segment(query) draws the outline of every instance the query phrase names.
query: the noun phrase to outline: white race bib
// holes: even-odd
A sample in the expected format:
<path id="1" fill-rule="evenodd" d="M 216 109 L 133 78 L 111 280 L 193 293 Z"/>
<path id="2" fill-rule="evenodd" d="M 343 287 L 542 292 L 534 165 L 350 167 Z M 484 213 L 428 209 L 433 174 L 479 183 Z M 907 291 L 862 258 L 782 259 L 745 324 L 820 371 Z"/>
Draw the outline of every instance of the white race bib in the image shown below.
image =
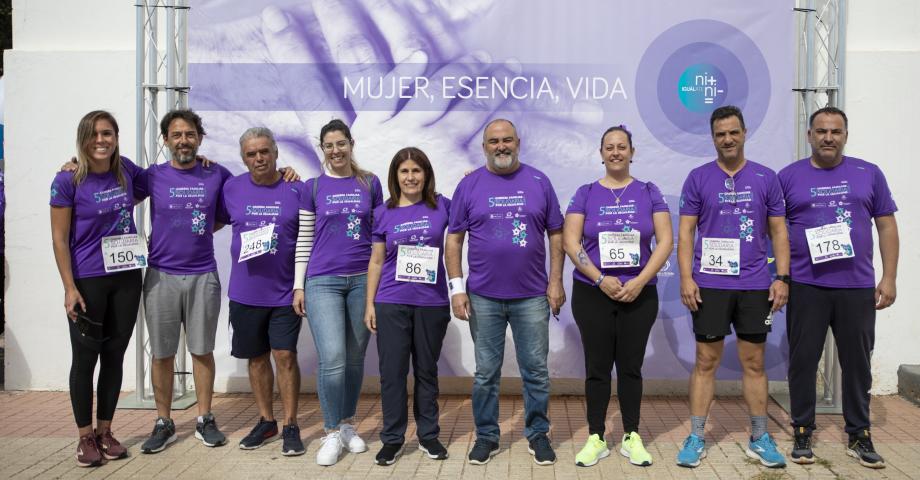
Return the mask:
<path id="1" fill-rule="evenodd" d="M 240 232 L 241 246 L 238 263 L 260 256 L 270 251 L 273 233 L 275 224 L 269 224 L 251 231 Z"/>
<path id="2" fill-rule="evenodd" d="M 702 238 L 702 251 L 700 263 L 700 273 L 719 275 L 740 275 L 740 239 L 736 238 Z"/>
<path id="3" fill-rule="evenodd" d="M 844 223 L 835 223 L 807 229 L 805 231 L 812 263 L 817 264 L 835 260 L 854 257 L 854 251 L 850 235 L 850 228 L 848 224 Z"/>
<path id="4" fill-rule="evenodd" d="M 137 234 L 124 234 L 126 235 L 107 236 L 102 239 L 102 252 L 104 260 L 104 268 L 107 273 L 124 271 L 147 267 L 147 246 L 145 241 Z"/>
<path id="5" fill-rule="evenodd" d="M 622 268 L 639 267 L 641 258 L 640 247 L 640 232 L 635 230 L 625 232 L 599 232 L 598 238 L 601 268 Z"/>
<path id="6" fill-rule="evenodd" d="M 439 248 L 424 246 L 404 245 L 400 245 L 398 249 L 395 277 L 395 281 L 431 284 L 435 284 L 437 280 L 438 263 L 440 259 Z"/>

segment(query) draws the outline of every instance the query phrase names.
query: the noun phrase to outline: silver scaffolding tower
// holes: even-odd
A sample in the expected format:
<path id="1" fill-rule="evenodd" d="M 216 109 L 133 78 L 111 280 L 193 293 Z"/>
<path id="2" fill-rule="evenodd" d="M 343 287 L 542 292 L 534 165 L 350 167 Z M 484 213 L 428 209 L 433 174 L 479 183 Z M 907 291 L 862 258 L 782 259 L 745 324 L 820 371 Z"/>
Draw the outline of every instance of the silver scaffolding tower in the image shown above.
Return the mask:
<path id="1" fill-rule="evenodd" d="M 158 163 L 170 161 L 169 152 L 162 143 L 159 131 L 160 114 L 178 108 L 187 108 L 188 81 L 187 56 L 188 5 L 186 0 L 136 0 L 136 160 L 143 169 Z M 135 332 L 136 354 L 136 391 L 134 397 L 126 397 L 119 402 L 119 408 L 133 408 L 150 409 L 155 408 L 151 379 L 152 359 L 146 334 L 145 312 L 141 303 Z M 185 338 L 184 331 L 180 338 L 178 351 L 175 358 L 175 376 L 172 409 L 185 409 L 197 403 L 194 392 L 189 390 L 187 380 Z M 150 227 L 150 217 L 148 209 L 143 203 L 136 207 L 136 213 L 138 233 L 145 237 Z"/>
<path id="2" fill-rule="evenodd" d="M 797 159 L 812 155 L 807 136 L 809 117 L 815 111 L 828 105 L 844 109 L 845 56 L 847 13 L 847 0 L 797 0 L 795 11 L 798 18 L 797 78 L 794 92 L 797 96 L 796 121 L 797 128 L 796 147 Z M 838 414 L 842 413 L 841 384 L 841 374 L 836 347 L 832 335 L 829 330 L 825 343 L 823 357 L 818 368 L 816 414 Z M 773 397 L 785 410 L 790 411 L 789 395 L 774 393 Z"/>

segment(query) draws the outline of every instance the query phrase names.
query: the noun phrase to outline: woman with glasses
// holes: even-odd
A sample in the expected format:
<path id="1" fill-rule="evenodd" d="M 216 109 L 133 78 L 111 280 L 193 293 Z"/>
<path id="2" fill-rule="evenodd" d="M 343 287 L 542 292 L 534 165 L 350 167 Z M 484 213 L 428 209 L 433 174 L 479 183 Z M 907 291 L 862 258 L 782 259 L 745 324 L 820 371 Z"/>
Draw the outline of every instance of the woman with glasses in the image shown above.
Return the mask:
<path id="1" fill-rule="evenodd" d="M 575 265 L 573 288 L 572 311 L 582 339 L 586 369 L 585 391 L 590 438 L 576 457 L 577 466 L 591 466 L 610 454 L 604 437 L 607 409 L 611 394 L 611 371 L 615 365 L 617 372 L 617 393 L 624 431 L 620 453 L 634 465 L 647 466 L 653 462 L 638 433 L 642 392 L 642 368 L 647 341 L 658 312 L 657 274 L 674 248 L 669 209 L 656 185 L 633 178 L 629 172 L 634 152 L 631 133 L 622 125 L 609 128 L 603 135 L 599 152 L 606 170 L 603 178 L 578 188 L 567 210 L 563 234 L 564 249 Z M 651 244 L 653 238 L 658 242 L 653 251 Z"/>
<path id="2" fill-rule="evenodd" d="M 338 118 L 321 127 L 320 146 L 324 155 L 324 173 L 306 182 L 308 191 L 307 208 L 300 223 L 308 240 L 298 242 L 298 262 L 295 277 L 293 308 L 300 315 L 306 314 L 318 355 L 317 391 L 323 413 L 325 436 L 315 458 L 319 465 L 335 465 L 345 447 L 352 453 L 364 452 L 368 447 L 354 429 L 356 409 L 363 379 L 365 353 L 370 334 L 364 323 L 367 271 L 371 250 L 372 211 L 382 203 L 381 185 L 377 177 L 359 167 L 353 155 L 354 143 L 349 127 Z"/>
<path id="3" fill-rule="evenodd" d="M 128 451 L 113 436 L 111 426 L 122 382 L 124 355 L 132 335 L 140 301 L 142 280 L 140 268 L 146 266 L 146 244 L 137 234 L 133 216 L 134 199 L 133 185 L 140 168 L 118 153 L 118 123 L 109 112 L 93 111 L 82 117 L 77 130 L 77 165 L 75 171 L 61 171 L 55 177 L 50 190 L 51 222 L 54 255 L 65 291 L 65 304 L 72 350 L 72 360 L 69 384 L 72 407 L 79 434 L 76 457 L 77 464 L 82 467 L 98 466 L 109 460 L 127 457 Z M 100 368 L 96 385 L 96 429 L 93 428 L 93 379 L 97 361 Z"/>

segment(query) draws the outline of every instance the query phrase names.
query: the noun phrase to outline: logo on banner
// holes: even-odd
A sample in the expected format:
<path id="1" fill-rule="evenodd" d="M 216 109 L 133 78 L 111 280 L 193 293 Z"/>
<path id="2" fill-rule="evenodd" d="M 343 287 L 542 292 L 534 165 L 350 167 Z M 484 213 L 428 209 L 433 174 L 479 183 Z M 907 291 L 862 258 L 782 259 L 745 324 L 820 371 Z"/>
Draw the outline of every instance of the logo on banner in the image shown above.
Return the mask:
<path id="1" fill-rule="evenodd" d="M 689 110 L 695 112 L 710 112 L 722 105 L 726 95 L 727 81 L 725 75 L 715 65 L 700 63 L 688 67 L 681 76 L 678 82 L 678 89 L 680 101 Z"/>

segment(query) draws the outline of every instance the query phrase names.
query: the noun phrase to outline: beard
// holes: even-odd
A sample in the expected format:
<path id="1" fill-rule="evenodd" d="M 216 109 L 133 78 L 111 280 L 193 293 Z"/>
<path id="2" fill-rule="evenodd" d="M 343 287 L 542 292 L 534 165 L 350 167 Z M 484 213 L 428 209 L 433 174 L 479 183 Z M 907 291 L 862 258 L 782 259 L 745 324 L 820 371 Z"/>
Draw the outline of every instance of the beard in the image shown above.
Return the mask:
<path id="1" fill-rule="evenodd" d="M 510 168 L 514 163 L 517 159 L 516 155 L 510 153 L 497 153 L 492 155 L 491 158 L 492 163 L 497 169 L 504 170 Z"/>
<path id="2" fill-rule="evenodd" d="M 188 154 L 184 155 L 180 153 L 176 150 L 171 152 L 174 159 L 180 164 L 186 165 L 195 161 L 197 154 L 197 150 L 193 150 Z"/>

